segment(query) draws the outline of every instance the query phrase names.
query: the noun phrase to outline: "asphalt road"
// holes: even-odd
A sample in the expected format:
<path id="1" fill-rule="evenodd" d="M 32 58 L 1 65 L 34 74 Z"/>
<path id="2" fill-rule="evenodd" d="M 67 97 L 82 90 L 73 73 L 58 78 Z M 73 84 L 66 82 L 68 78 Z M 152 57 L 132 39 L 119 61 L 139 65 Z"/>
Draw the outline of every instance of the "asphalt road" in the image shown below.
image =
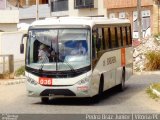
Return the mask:
<path id="1" fill-rule="evenodd" d="M 124 92 L 116 92 L 116 88 L 108 91 L 104 93 L 102 100 L 98 103 L 90 103 L 90 100 L 82 99 L 61 99 L 51 100 L 49 104 L 41 104 L 40 98 L 31 98 L 27 97 L 26 93 L 25 84 L 23 83 L 15 85 L 0 85 L 0 113 L 27 113 L 48 114 L 77 114 L 81 113 L 82 114 L 91 114 L 106 113 L 104 114 L 113 113 L 159 113 L 160 111 L 160 101 L 156 101 L 150 98 L 146 93 L 146 88 L 152 83 L 156 82 L 160 82 L 160 73 L 159 75 L 155 74 L 152 74 L 148 75 L 136 75 L 132 76 L 130 80 L 126 82 L 126 88 Z"/>

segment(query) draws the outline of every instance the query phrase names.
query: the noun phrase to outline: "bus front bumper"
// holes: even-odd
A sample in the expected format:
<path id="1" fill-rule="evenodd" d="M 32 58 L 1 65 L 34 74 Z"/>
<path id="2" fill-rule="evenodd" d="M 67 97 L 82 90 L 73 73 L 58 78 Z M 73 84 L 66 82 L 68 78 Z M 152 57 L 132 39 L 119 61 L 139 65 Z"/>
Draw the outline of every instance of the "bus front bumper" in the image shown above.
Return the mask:
<path id="1" fill-rule="evenodd" d="M 80 85 L 76 84 L 68 86 L 43 86 L 39 84 L 33 85 L 35 84 L 32 84 L 27 81 L 26 80 L 26 85 L 28 93 L 28 96 L 31 97 L 51 97 L 56 98 L 71 97 L 92 97 L 91 91 L 89 87 L 89 83 L 83 84 L 85 85 Z"/>

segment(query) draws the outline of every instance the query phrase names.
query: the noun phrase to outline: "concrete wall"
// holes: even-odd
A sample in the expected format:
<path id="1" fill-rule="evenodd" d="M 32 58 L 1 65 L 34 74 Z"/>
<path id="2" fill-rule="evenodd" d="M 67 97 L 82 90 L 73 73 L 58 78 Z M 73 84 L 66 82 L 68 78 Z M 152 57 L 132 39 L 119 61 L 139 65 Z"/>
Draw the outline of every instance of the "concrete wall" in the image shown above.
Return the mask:
<path id="1" fill-rule="evenodd" d="M 17 61 L 24 60 L 25 58 L 24 54 L 20 54 L 20 46 L 22 35 L 25 33 L 21 32 L 1 32 L 0 35 L 0 54 L 13 54 L 14 56 L 14 60 Z"/>

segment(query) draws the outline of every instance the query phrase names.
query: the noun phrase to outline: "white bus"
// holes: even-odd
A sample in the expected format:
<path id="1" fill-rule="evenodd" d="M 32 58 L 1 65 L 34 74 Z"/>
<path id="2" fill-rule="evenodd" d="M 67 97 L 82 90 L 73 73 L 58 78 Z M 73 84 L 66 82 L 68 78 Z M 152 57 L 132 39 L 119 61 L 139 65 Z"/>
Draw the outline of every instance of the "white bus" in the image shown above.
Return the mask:
<path id="1" fill-rule="evenodd" d="M 132 46 L 131 27 L 129 20 L 121 19 L 108 19 L 103 17 L 97 18 L 92 18 L 86 17 L 80 18 L 76 18 L 62 17 L 64 18 L 39 20 L 32 23 L 28 30 L 28 34 L 26 34 L 22 37 L 21 50 L 20 48 L 22 54 L 24 51 L 24 46 L 23 41 L 24 37 L 27 37 L 26 48 L 25 70 L 26 79 L 26 83 L 28 95 L 34 97 L 40 97 L 42 102 L 47 102 L 51 97 L 55 98 L 68 97 L 88 97 L 99 96 L 106 90 L 116 86 L 123 90 L 125 86 L 125 80 L 129 79 L 133 72 Z"/>

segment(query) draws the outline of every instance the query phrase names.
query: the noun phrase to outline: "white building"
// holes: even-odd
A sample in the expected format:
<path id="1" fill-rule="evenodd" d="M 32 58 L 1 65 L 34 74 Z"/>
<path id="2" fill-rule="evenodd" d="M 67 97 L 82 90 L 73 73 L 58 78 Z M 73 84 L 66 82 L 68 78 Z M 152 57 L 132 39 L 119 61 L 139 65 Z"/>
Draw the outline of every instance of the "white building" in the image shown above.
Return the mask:
<path id="1" fill-rule="evenodd" d="M 0 0 L 0 31 L 2 32 L 6 32 L 17 31 L 17 25 L 19 22 L 19 11 L 17 10 L 7 10 L 7 7 L 6 0 Z"/>
<path id="2" fill-rule="evenodd" d="M 68 16 L 107 16 L 107 9 L 105 7 L 104 0 L 62 0 L 64 1 L 60 0 L 50 0 L 51 2 L 51 14 L 53 17 Z"/>
<path id="3" fill-rule="evenodd" d="M 107 10 L 104 3 L 106 1 L 104 0 L 48 0 L 48 2 L 47 3 L 39 4 L 38 9 L 38 13 L 39 19 L 43 19 L 47 17 L 53 17 L 70 16 L 107 16 Z M 7 8 L 5 9 L 12 10 L 19 10 L 19 22 L 22 23 L 32 23 L 35 19 L 36 21 L 37 12 L 36 5 L 33 5 L 36 3 L 34 3 L 31 5 L 24 5 L 23 8 L 19 8 L 19 9 L 12 4 L 8 3 L 6 4 Z"/>

